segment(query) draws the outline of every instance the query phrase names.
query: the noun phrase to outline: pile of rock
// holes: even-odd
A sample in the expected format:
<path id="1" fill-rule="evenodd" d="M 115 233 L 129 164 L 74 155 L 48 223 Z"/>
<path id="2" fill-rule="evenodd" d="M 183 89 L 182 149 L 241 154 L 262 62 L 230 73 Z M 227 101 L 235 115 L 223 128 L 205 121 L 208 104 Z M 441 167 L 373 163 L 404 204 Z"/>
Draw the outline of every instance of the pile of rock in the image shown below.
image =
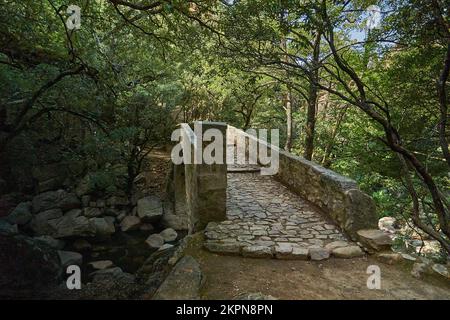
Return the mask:
<path id="1" fill-rule="evenodd" d="M 164 250 L 173 247 L 173 245 L 169 243 L 172 242 L 176 241 L 178 237 L 178 233 L 173 229 L 171 228 L 167 228 L 162 231 L 158 234 L 153 234 L 148 237 L 146 241 L 146 242 L 150 248 L 155 249 Z"/>
<path id="2" fill-rule="evenodd" d="M 392 240 L 399 232 L 399 227 L 395 219 L 391 217 L 385 217 L 380 219 L 379 224 L 379 230 L 359 230 L 357 233 L 359 240 L 370 253 L 376 253 L 377 258 L 383 262 L 389 264 L 404 263 L 412 265 L 411 270 L 411 274 L 413 277 L 420 278 L 426 275 L 433 275 L 433 274 L 446 279 L 450 279 L 450 271 L 449 267 L 443 264 L 436 263 L 426 257 L 417 255 L 416 252 L 396 252 L 392 250 Z"/>
<path id="3" fill-rule="evenodd" d="M 148 196 L 138 200 L 136 205 L 133 209 L 131 215 L 125 215 L 119 217 L 121 230 L 125 232 L 130 231 L 141 229 L 142 230 L 152 230 L 153 228 L 151 224 L 159 221 L 163 215 L 163 206 L 161 201 L 159 197 L 153 196 Z"/>
<path id="4" fill-rule="evenodd" d="M 331 256 L 338 258 L 351 258 L 363 256 L 364 252 L 358 245 L 345 241 L 335 241 L 323 246 L 314 245 L 308 246 L 303 246 L 290 243 L 279 243 L 275 246 L 262 244 L 258 245 L 246 245 L 238 242 L 230 243 L 232 242 L 208 241 L 204 245 L 210 252 L 229 254 L 240 254 L 245 257 L 260 258 L 273 258 L 285 260 L 308 260 L 319 261 L 327 259 Z"/>
<path id="5" fill-rule="evenodd" d="M 376 229 L 363 229 L 358 231 L 357 232 L 357 236 L 359 241 L 369 253 L 374 253 L 391 249 L 392 243 L 392 239 L 386 232 Z"/>
<path id="6" fill-rule="evenodd" d="M 36 237 L 45 236 L 57 239 L 80 237 L 108 236 L 116 232 L 119 227 L 123 231 L 130 231 L 138 229 L 151 231 L 153 227 L 150 223 L 156 222 L 162 217 L 163 211 L 162 204 L 159 198 L 152 196 L 142 198 L 137 201 L 137 205 L 130 211 L 130 202 L 125 196 L 112 196 L 106 199 L 92 200 L 90 195 L 82 195 L 80 199 L 75 193 L 71 193 L 61 189 L 56 191 L 48 191 L 37 195 L 30 201 L 21 203 L 2 221 L 1 230 L 5 230 L 4 233 L 14 233 L 17 226 L 25 230 L 29 229 Z"/>
<path id="7" fill-rule="evenodd" d="M 158 223 L 163 214 L 162 202 L 158 197 L 150 196 L 134 201 L 122 194 L 117 194 L 104 198 L 95 198 L 91 195 L 85 193 L 82 188 L 78 188 L 74 193 L 61 189 L 54 191 L 48 191 L 38 194 L 29 201 L 19 203 L 7 216 L 0 219 L 0 236 L 5 236 L 13 238 L 20 237 L 26 238 L 27 242 L 53 250 L 62 269 L 70 265 L 82 265 L 84 257 L 80 253 L 91 249 L 91 240 L 97 242 L 105 240 L 118 231 L 127 232 L 135 230 L 143 230 L 151 232 L 154 228 L 152 224 Z M 88 266 L 93 272 L 92 278 L 103 275 L 117 275 L 121 272 L 111 261 L 92 261 Z M 162 244 L 175 241 L 177 237 L 176 231 L 172 229 L 167 229 L 156 235 L 162 238 Z M 72 248 L 80 252 L 66 251 L 68 247 Z"/>

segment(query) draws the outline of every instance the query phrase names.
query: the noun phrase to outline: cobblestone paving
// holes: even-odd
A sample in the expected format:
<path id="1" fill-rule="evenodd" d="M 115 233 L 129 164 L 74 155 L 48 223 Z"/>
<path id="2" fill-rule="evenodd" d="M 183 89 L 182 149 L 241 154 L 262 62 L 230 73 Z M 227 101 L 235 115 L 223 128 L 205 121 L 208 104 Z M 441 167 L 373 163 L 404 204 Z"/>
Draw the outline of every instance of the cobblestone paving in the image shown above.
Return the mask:
<path id="1" fill-rule="evenodd" d="M 270 176 L 263 176 L 258 173 L 228 173 L 227 206 L 227 212 L 228 220 L 220 223 L 210 223 L 205 231 L 206 239 L 205 247 L 209 250 L 214 252 L 232 254 L 240 254 L 251 257 L 273 257 L 281 259 L 305 259 L 320 260 L 328 258 L 335 250 L 345 253 L 340 257 L 349 257 L 358 256 L 363 254 L 359 247 L 347 241 L 345 237 L 332 222 L 327 221 L 322 213 Z"/>

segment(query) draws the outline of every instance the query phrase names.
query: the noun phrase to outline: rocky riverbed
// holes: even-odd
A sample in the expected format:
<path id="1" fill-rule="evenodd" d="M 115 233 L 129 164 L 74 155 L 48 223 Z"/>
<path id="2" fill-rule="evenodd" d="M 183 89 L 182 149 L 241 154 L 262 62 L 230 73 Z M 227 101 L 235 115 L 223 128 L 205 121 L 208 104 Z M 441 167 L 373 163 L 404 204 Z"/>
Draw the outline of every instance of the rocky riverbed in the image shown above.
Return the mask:
<path id="1" fill-rule="evenodd" d="M 104 194 L 95 193 L 90 187 L 88 175 L 75 185 L 49 190 L 41 187 L 42 191 L 34 195 L 8 194 L 0 198 L 0 297 L 7 298 L 137 298 L 151 295 L 163 280 L 166 272 L 169 268 L 167 262 L 186 232 L 173 229 L 164 218 L 165 214 L 170 214 L 170 208 L 164 200 L 164 181 L 166 173 L 166 158 L 155 162 L 159 167 L 159 177 L 152 172 L 153 184 L 149 184 L 146 171 L 136 179 L 137 189 L 131 197 L 120 191 Z M 82 290 L 68 290 L 65 281 L 68 276 L 67 267 L 71 265 L 78 265 L 81 271 Z M 54 186 L 47 183 L 39 183 L 43 186 Z M 123 290 L 129 286 L 130 290 Z"/>

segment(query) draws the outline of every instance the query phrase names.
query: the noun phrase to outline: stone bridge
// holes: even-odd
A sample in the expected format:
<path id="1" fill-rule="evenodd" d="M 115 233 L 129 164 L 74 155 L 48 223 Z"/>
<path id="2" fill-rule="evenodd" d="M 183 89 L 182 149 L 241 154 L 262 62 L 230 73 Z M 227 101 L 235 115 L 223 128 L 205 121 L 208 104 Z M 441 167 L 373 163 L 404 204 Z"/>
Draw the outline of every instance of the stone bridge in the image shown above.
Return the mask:
<path id="1" fill-rule="evenodd" d="M 174 205 L 174 215 L 185 218 L 186 228 L 191 234 L 205 229 L 205 248 L 213 252 L 228 254 L 239 254 L 250 257 L 262 257 L 284 259 L 305 259 L 320 260 L 328 258 L 331 254 L 337 257 L 353 257 L 363 255 L 363 249 L 374 249 L 373 242 L 361 236 L 366 232 L 379 240 L 378 244 L 385 245 L 382 235 L 376 234 L 377 222 L 376 208 L 373 200 L 359 189 L 356 182 L 304 159 L 281 150 L 259 139 L 225 123 L 205 122 L 196 122 L 201 125 L 201 131 L 196 132 L 189 126 L 185 124 L 180 127 L 183 142 L 192 155 L 212 142 L 197 140 L 199 135 L 212 128 L 220 130 L 227 137 L 221 142 L 224 164 L 184 163 L 173 165 L 171 184 L 171 194 Z M 249 156 L 244 163 L 225 164 L 225 158 L 236 159 L 236 151 L 243 143 L 247 148 L 253 143 L 257 143 L 257 149 L 266 148 L 270 154 L 277 153 L 279 160 L 279 170 L 274 176 L 261 175 L 260 154 L 250 163 Z"/>

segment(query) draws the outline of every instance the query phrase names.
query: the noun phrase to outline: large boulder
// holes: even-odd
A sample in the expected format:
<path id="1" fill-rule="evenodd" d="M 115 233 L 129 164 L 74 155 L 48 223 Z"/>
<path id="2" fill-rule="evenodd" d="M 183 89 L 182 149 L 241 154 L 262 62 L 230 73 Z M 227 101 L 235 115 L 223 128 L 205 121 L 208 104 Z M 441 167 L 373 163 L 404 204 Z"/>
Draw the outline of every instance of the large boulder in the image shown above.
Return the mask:
<path id="1" fill-rule="evenodd" d="M 62 217 L 64 215 L 60 209 L 51 209 L 39 213 L 32 218 L 30 226 L 33 231 L 38 235 L 53 235 L 56 231 L 55 224 L 54 226 L 54 221 Z"/>
<path id="2" fill-rule="evenodd" d="M 147 222 L 156 222 L 162 217 L 163 213 L 163 207 L 160 198 L 153 196 L 149 196 L 142 198 L 137 201 L 137 214 L 142 221 Z"/>
<path id="3" fill-rule="evenodd" d="M 112 217 L 108 217 L 104 218 L 92 218 L 89 220 L 90 222 L 94 227 L 98 236 L 107 236 L 112 234 L 115 233 L 114 218 L 110 219 L 108 219 Z"/>
<path id="4" fill-rule="evenodd" d="M 136 230 L 140 228 L 141 222 L 140 218 L 135 216 L 127 216 L 123 218 L 120 225 L 121 229 L 123 232 Z"/>
<path id="5" fill-rule="evenodd" d="M 12 224 L 23 225 L 27 223 L 32 219 L 31 208 L 31 202 L 21 202 L 7 217 L 7 221 Z"/>
<path id="6" fill-rule="evenodd" d="M 54 238 L 61 238 L 78 236 L 79 237 L 87 237 L 94 236 L 97 231 L 95 227 L 89 220 L 89 219 L 83 216 L 79 216 L 74 218 L 70 216 L 64 216 L 62 218 L 50 221 L 51 225 L 55 228 L 56 231 L 53 235 Z"/>
<path id="7" fill-rule="evenodd" d="M 58 255 L 60 259 L 60 262 L 63 268 L 66 268 L 71 265 L 76 265 L 81 266 L 83 259 L 82 255 L 76 252 L 68 251 L 60 251 L 62 250 L 58 251 Z"/>
<path id="8" fill-rule="evenodd" d="M 171 242 L 176 240 L 178 236 L 177 232 L 173 229 L 172 228 L 168 228 L 159 233 L 163 238 L 165 242 Z"/>
<path id="9" fill-rule="evenodd" d="M 198 262 L 192 256 L 185 256 L 178 262 L 162 284 L 158 289 L 153 297 L 154 300 L 196 300 L 200 298 L 199 294 L 203 281 L 203 276 Z"/>
<path id="10" fill-rule="evenodd" d="M 172 228 L 176 230 L 188 230 L 188 219 L 187 215 L 165 213 L 162 218 L 162 223 L 164 226 Z"/>
<path id="11" fill-rule="evenodd" d="M 188 230 L 188 224 L 189 226 L 188 220 L 188 216 L 185 212 L 185 210 L 178 210 L 181 212 L 175 212 L 175 211 L 172 204 L 171 203 L 167 201 L 163 203 L 163 209 L 164 213 L 162 219 L 161 218 L 161 223 L 164 227 L 171 228 L 178 231 L 183 230 Z"/>
<path id="12" fill-rule="evenodd" d="M 385 232 L 394 233 L 398 230 L 398 224 L 397 220 L 393 217 L 381 217 L 378 222 L 378 226 L 380 230 Z"/>
<path id="13" fill-rule="evenodd" d="M 389 250 L 392 244 L 392 240 L 388 234 L 380 230 L 374 229 L 365 229 L 357 231 L 358 240 L 363 244 L 362 245 L 370 251 L 378 251 Z"/>
<path id="14" fill-rule="evenodd" d="M 158 249 L 164 245 L 164 239 L 161 235 L 157 234 L 152 234 L 146 239 L 146 243 L 148 244 L 150 248 L 157 249 Z"/>
<path id="15" fill-rule="evenodd" d="M 60 208 L 63 212 L 73 209 L 78 208 L 82 205 L 80 201 L 75 194 L 67 192 L 63 190 L 58 190 L 56 191 L 50 191 L 40 194 L 33 198 L 32 203 L 32 208 L 34 213 L 38 213 L 47 210 Z"/>

